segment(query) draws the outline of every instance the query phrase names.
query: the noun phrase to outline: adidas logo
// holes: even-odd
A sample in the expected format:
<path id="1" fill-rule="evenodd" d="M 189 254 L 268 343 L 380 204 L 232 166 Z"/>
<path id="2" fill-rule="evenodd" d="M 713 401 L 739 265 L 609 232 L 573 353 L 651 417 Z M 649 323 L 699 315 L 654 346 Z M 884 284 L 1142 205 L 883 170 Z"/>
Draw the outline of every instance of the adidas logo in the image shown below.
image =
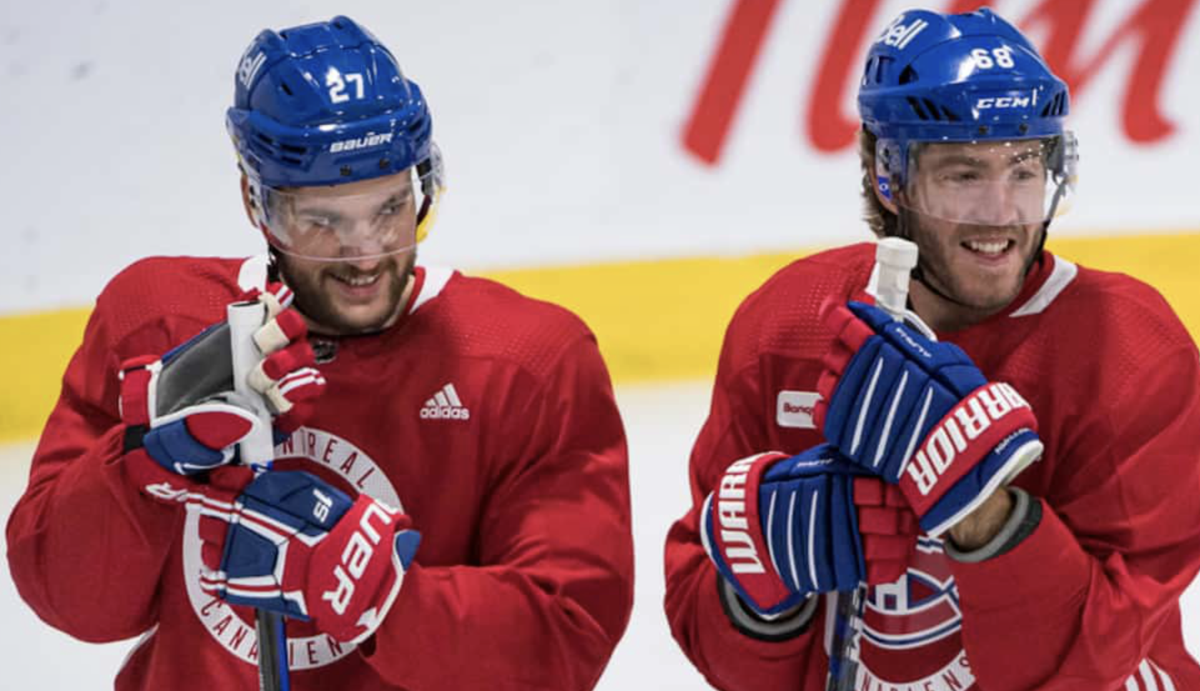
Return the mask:
<path id="1" fill-rule="evenodd" d="M 425 419 L 443 419 L 470 420 L 470 412 L 468 408 L 463 406 L 452 383 L 447 383 L 431 398 L 426 401 L 420 412 L 420 418 Z"/>

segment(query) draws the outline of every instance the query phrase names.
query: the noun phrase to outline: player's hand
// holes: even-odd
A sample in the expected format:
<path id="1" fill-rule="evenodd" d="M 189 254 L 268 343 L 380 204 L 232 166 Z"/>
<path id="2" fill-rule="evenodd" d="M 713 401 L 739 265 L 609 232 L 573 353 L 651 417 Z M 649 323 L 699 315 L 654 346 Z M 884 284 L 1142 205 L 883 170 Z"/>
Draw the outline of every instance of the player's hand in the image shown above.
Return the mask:
<path id="1" fill-rule="evenodd" d="M 407 515 L 367 495 L 352 498 L 313 475 L 298 471 L 270 471 L 250 480 L 250 469 L 232 466 L 213 473 L 210 484 L 193 491 L 186 501 L 201 503 L 200 533 L 205 567 L 200 587 L 233 604 L 246 605 L 313 622 L 317 629 L 343 643 L 359 643 L 375 631 L 392 606 L 421 539 Z"/>
<path id="2" fill-rule="evenodd" d="M 260 424 L 249 402 L 234 391 L 228 322 L 221 321 L 163 355 L 133 358 L 122 363 L 120 410 L 126 429 L 126 451 L 142 448 L 156 462 L 173 473 L 192 474 L 230 463 L 235 457 L 236 445 Z M 326 382 L 315 368 L 315 360 L 302 317 L 290 306 L 291 292 L 281 284 L 272 284 L 266 292 L 250 291 L 242 299 L 257 299 L 267 304 L 268 320 L 253 336 L 258 348 L 265 356 L 249 375 L 250 386 L 267 400 L 277 430 L 288 434 L 313 412 L 313 399 L 322 393 Z"/>
<path id="3" fill-rule="evenodd" d="M 893 582 L 903 574 L 916 547 L 917 521 L 896 489 L 847 460 L 831 445 L 823 444 L 792 457 L 774 451 L 748 457 L 732 463 L 704 504 L 701 516 L 702 544 L 716 567 L 747 605 L 763 616 L 776 614 L 796 605 L 812 593 L 853 590 L 862 582 L 873 584 Z"/>
<path id="4" fill-rule="evenodd" d="M 1008 383 L 989 382 L 960 347 L 928 339 L 918 330 L 875 307 L 853 301 L 847 305 L 827 305 L 822 319 L 837 336 L 817 388 L 823 399 L 816 405 L 815 418 L 827 440 L 858 464 L 898 485 L 927 533 L 935 538 L 973 511 L 996 490 L 1041 456 L 1043 445 L 1036 433 L 1037 423 L 1029 404 Z"/>

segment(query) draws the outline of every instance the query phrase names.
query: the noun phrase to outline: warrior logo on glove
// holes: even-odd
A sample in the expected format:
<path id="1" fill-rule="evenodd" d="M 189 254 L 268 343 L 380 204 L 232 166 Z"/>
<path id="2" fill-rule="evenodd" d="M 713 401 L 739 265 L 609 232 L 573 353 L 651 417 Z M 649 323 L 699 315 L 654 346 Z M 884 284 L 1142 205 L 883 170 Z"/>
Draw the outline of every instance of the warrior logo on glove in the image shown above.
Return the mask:
<path id="1" fill-rule="evenodd" d="M 702 544 L 715 565 L 747 605 L 762 615 L 774 615 L 796 605 L 813 593 L 854 589 L 860 582 L 885 583 L 900 577 L 916 543 L 916 521 L 898 491 L 854 464 L 826 443 L 793 457 L 773 452 L 754 455 L 732 463 L 702 508 Z"/>
<path id="2" fill-rule="evenodd" d="M 981 504 L 997 488 L 1007 483 L 1042 454 L 1043 445 L 1036 433 L 1037 423 L 1030 405 L 1006 382 L 989 382 L 962 349 L 952 344 L 932 340 L 923 333 L 929 329 L 911 312 L 907 322 L 896 321 L 877 307 L 854 301 L 847 305 L 829 304 L 824 307 L 823 321 L 837 336 L 817 387 L 823 397 L 814 414 L 827 439 L 857 465 L 899 486 L 927 534 L 938 537 Z"/>

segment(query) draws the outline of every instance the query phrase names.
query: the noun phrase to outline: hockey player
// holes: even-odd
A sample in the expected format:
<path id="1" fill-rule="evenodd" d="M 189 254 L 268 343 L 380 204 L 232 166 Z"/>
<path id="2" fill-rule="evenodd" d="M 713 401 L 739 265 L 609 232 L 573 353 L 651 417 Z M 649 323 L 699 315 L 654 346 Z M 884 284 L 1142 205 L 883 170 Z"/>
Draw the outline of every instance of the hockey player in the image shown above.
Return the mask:
<path id="1" fill-rule="evenodd" d="M 29 485 L 7 524 L 8 558 L 20 594 L 46 623 L 85 641 L 110 641 L 141 635 L 115 679 L 119 689 L 256 689 L 254 607 L 285 614 L 292 689 L 587 689 L 593 687 L 627 624 L 632 602 L 632 551 L 625 437 L 595 337 L 576 316 L 490 281 L 416 263 L 416 244 L 427 230 L 443 183 L 426 100 L 383 45 L 348 17 L 337 19 L 258 35 L 241 59 L 227 125 L 238 155 L 245 208 L 269 244 L 269 255 L 253 259 L 149 258 L 124 269 L 102 292 L 34 457 Z M 264 301 L 272 318 L 254 337 L 265 358 L 248 379 L 270 403 L 277 442 L 272 470 L 255 477 L 234 449 L 258 424 L 232 386 L 226 305 L 241 298 Z"/>
<path id="2" fill-rule="evenodd" d="M 1200 569 L 1200 440 L 1200 365 L 1195 344 L 1158 292 L 1131 277 L 1083 268 L 1042 249 L 1049 223 L 1070 201 L 1077 159 L 1073 137 L 1064 128 L 1068 91 L 1018 30 L 988 10 L 956 15 L 910 10 L 893 21 L 869 48 L 859 94 L 864 196 L 874 234 L 912 239 L 919 248 L 919 262 L 909 284 L 909 318 L 896 322 L 872 303 L 874 248 L 867 243 L 819 253 L 784 268 L 742 303 L 727 330 L 709 415 L 690 456 L 691 510 L 668 532 L 665 608 L 676 640 L 705 677 L 721 690 L 826 689 L 836 612 L 832 593 L 871 583 L 862 617 L 855 690 L 1200 689 L 1200 666 L 1183 648 L 1179 597 Z"/>

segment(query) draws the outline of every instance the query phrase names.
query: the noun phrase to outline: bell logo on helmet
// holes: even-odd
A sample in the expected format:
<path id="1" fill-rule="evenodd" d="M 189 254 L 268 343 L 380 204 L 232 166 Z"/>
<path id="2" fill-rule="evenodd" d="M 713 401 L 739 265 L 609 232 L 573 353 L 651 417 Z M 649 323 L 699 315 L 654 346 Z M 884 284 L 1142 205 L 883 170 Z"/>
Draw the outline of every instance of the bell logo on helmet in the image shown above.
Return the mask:
<path id="1" fill-rule="evenodd" d="M 249 89 L 252 82 L 266 60 L 266 54 L 261 51 L 252 56 L 248 54 L 244 57 L 240 64 L 237 72 L 239 81 L 244 88 Z"/>
<path id="2" fill-rule="evenodd" d="M 334 153 L 374 147 L 390 143 L 393 138 L 393 133 L 389 132 L 384 134 L 374 134 L 363 137 L 340 141 L 331 143 L 329 149 L 330 153 Z"/>
<path id="3" fill-rule="evenodd" d="M 918 19 L 907 25 L 902 24 L 905 15 L 901 15 L 893 24 L 889 26 L 879 38 L 877 42 L 902 50 L 924 29 L 929 25 L 924 19 Z"/>

